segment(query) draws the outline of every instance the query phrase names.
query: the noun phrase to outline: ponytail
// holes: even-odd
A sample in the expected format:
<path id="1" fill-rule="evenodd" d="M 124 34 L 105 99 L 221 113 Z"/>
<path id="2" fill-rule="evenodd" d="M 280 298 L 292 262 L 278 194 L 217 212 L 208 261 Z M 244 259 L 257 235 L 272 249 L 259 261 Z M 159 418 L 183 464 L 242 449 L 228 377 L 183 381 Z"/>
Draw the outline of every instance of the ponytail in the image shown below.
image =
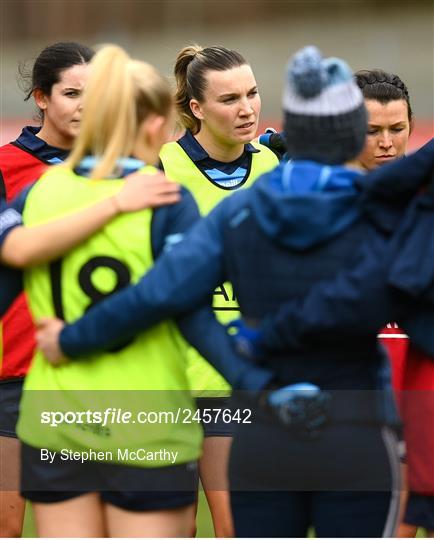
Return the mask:
<path id="1" fill-rule="evenodd" d="M 183 48 L 178 54 L 174 68 L 174 72 L 176 83 L 175 104 L 178 112 L 179 120 L 182 126 L 196 134 L 200 129 L 200 120 L 194 116 L 190 108 L 190 99 L 195 95 L 203 93 L 203 88 L 198 93 L 198 87 L 193 95 L 193 93 L 188 75 L 188 69 L 190 64 L 203 49 L 200 45 L 193 45 Z"/>
<path id="2" fill-rule="evenodd" d="M 201 123 L 199 119 L 195 117 L 191 110 L 190 105 L 191 99 L 195 99 L 201 102 L 204 98 L 204 93 L 207 87 L 206 74 L 209 70 L 224 71 L 248 64 L 240 53 L 221 47 L 214 47 L 204 48 L 195 44 L 184 48 L 180 51 L 175 62 L 174 73 L 177 87 L 175 97 L 175 101 L 177 109 L 179 121 L 183 127 L 190 130 L 195 135 L 200 129 Z"/>
<path id="3" fill-rule="evenodd" d="M 107 45 L 98 52 L 91 63 L 91 74 L 84 94 L 82 119 L 80 132 L 66 165 L 74 169 L 87 153 L 97 157 L 97 162 L 91 173 L 91 178 L 103 178 L 113 174 L 116 162 L 120 157 L 128 156 L 132 153 L 139 126 L 148 115 L 153 112 L 166 117 L 171 106 L 170 88 L 166 80 L 149 64 L 132 60 L 122 48 L 112 45 Z"/>

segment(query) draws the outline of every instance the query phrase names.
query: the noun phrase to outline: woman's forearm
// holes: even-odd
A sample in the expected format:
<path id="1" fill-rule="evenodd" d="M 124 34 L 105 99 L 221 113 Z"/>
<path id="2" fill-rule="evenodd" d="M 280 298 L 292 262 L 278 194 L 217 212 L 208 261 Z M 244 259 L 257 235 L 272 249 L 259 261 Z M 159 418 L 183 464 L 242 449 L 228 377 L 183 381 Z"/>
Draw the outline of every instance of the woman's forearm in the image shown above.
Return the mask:
<path id="1" fill-rule="evenodd" d="M 169 180 L 160 173 L 145 174 L 138 172 L 128 176 L 122 187 L 116 194 L 77 212 L 44 224 L 31 227 L 14 227 L 5 238 L 1 247 L 1 259 L 8 265 L 21 268 L 41 264 L 59 257 L 96 232 L 120 213 L 133 212 L 149 208 L 154 208 L 179 202 L 180 198 L 180 186 Z"/>
<path id="2" fill-rule="evenodd" d="M 16 227 L 9 233 L 2 246 L 1 255 L 2 260 L 8 265 L 21 268 L 41 264 L 61 256 L 75 246 L 93 234 L 122 211 L 115 195 L 105 199 L 85 209 L 47 223 L 31 227 Z"/>

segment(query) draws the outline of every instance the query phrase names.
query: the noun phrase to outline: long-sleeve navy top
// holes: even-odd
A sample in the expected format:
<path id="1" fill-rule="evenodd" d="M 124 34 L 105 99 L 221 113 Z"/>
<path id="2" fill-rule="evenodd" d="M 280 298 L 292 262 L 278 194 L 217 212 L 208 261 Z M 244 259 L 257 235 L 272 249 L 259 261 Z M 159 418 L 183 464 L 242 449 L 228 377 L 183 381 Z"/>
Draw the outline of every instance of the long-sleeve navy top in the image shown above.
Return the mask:
<path id="1" fill-rule="evenodd" d="M 213 364 L 234 387 L 254 390 L 259 389 L 266 385 L 273 375 L 271 371 L 253 366 L 247 361 L 236 354 L 225 330 L 216 320 L 211 308 L 211 294 L 202 296 L 201 301 L 192 305 L 187 301 L 185 305 L 184 316 L 179 319 L 178 325 L 185 338 L 206 358 Z M 175 244 L 181 240 L 186 232 L 199 218 L 199 213 L 194 199 L 186 189 L 182 188 L 182 197 L 180 202 L 174 205 L 165 206 L 154 210 L 151 228 L 151 239 L 154 258 L 158 259 L 163 252 L 174 248 Z M 0 247 L 9 233 L 16 227 L 22 224 L 21 216 L 24 209 L 27 197 L 32 187 L 28 187 L 10 205 L 4 206 L 0 216 Z M 22 285 L 20 272 L 0 267 L 0 306 L 2 314 L 21 290 Z M 80 351 L 72 349 L 65 352 L 71 357 L 84 354 L 86 346 Z M 143 329 L 140 325 L 126 323 L 130 334 L 132 328 Z M 124 327 L 122 319 L 122 313 L 118 312 L 116 317 L 120 326 Z M 102 335 L 110 336 L 111 329 L 103 329 Z M 101 349 L 107 348 L 111 345 L 100 342 Z M 125 319 L 130 320 L 130 314 L 124 313 Z M 198 309 L 193 313 L 193 307 Z"/>
<path id="2" fill-rule="evenodd" d="M 164 254 L 151 271 L 138 283 L 119 292 L 93 308 L 81 319 L 72 325 L 65 327 L 61 334 L 61 347 L 67 355 L 75 356 L 112 345 L 129 335 L 149 327 L 168 317 L 181 314 L 200 305 L 217 285 L 230 277 L 226 273 L 224 258 L 224 230 L 239 200 L 247 195 L 236 193 L 218 205 L 209 215 L 194 226 L 182 242 L 168 253 Z M 325 325 L 326 332 L 341 325 L 352 328 L 361 321 L 379 328 L 386 322 L 395 319 L 396 309 L 402 309 L 401 298 L 396 298 L 394 292 L 384 286 L 384 270 L 387 258 L 388 239 L 402 217 L 403 211 L 411 196 L 415 195 L 423 184 L 428 182 L 434 159 L 434 144 L 432 140 L 419 152 L 373 171 L 364 177 L 361 195 L 368 218 L 375 222 L 381 234 L 360 247 L 357 266 L 348 273 L 343 272 L 333 284 L 319 284 L 320 299 L 316 301 L 313 291 L 302 303 L 303 310 L 292 309 L 290 318 L 287 312 L 277 320 L 279 345 L 284 348 L 286 340 L 291 345 L 291 333 L 285 334 L 296 320 L 299 336 L 306 335 L 306 326 L 320 332 L 319 325 Z M 338 290 L 343 290 L 341 303 L 335 303 Z M 373 321 L 372 312 L 379 314 Z M 276 336 L 276 332 L 270 334 L 273 340 Z"/>

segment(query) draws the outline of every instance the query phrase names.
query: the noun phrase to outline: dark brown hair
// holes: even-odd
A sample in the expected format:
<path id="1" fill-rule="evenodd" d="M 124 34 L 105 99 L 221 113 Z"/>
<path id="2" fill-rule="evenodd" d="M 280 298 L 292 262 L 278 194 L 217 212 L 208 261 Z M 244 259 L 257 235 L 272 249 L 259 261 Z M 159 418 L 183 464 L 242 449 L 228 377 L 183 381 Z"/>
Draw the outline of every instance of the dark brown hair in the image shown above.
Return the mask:
<path id="1" fill-rule="evenodd" d="M 25 92 L 25 101 L 29 100 L 35 90 L 39 89 L 47 96 L 51 96 L 52 86 L 60 81 L 62 71 L 76 65 L 80 65 L 89 63 L 94 55 L 94 51 L 90 48 L 82 44 L 74 42 L 58 42 L 44 48 L 37 57 L 31 70 L 28 70 L 24 64 L 19 65 L 19 69 L 20 85 Z M 43 122 L 43 112 L 39 110 L 38 115 L 39 119 Z"/>
<path id="2" fill-rule="evenodd" d="M 361 90 L 365 99 L 369 99 L 376 100 L 383 104 L 396 100 L 402 100 L 406 101 L 408 108 L 408 117 L 410 125 L 412 124 L 413 116 L 408 90 L 405 84 L 398 75 L 386 72 L 378 68 L 373 70 L 361 70 L 355 73 L 356 81 Z"/>
<path id="3" fill-rule="evenodd" d="M 206 74 L 209 70 L 224 71 L 232 69 L 248 63 L 240 53 L 219 46 L 203 48 L 198 45 L 192 45 L 184 48 L 180 51 L 177 57 L 174 69 L 177 89 L 176 90 L 175 99 L 179 120 L 182 126 L 190 130 L 195 134 L 200 130 L 200 120 L 195 117 L 190 108 L 190 100 L 195 99 L 202 102 L 206 85 Z"/>

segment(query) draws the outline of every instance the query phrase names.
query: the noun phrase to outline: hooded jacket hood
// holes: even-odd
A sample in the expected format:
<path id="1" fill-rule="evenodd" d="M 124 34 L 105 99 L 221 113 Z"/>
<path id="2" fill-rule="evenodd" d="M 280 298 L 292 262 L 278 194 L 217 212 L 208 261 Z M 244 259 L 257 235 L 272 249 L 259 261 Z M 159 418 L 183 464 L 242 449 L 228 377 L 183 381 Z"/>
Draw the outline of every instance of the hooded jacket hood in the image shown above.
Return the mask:
<path id="1" fill-rule="evenodd" d="M 272 171 L 261 177 L 251 188 L 250 197 L 252 210 L 256 220 L 262 231 L 280 245 L 297 250 L 305 250 L 326 242 L 353 224 L 361 216 L 360 194 L 356 184 L 364 173 L 341 166 L 330 166 L 311 161 L 296 160 L 286 163 L 282 163 Z"/>

